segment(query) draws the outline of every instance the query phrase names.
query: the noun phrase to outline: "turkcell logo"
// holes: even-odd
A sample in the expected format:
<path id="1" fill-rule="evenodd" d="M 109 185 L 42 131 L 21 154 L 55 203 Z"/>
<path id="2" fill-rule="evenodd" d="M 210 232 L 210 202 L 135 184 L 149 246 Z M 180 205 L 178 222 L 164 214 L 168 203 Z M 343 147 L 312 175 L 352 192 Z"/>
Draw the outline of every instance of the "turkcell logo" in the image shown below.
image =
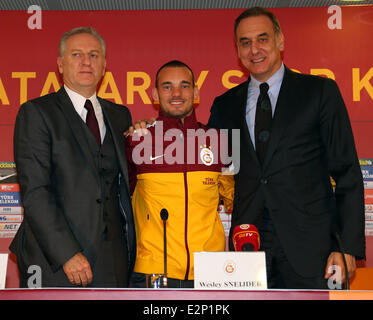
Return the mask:
<path id="1" fill-rule="evenodd" d="M 373 181 L 373 166 L 361 166 L 362 176 L 363 174 L 363 179 L 367 181 Z"/>
<path id="2" fill-rule="evenodd" d="M 21 206 L 20 193 L 18 192 L 0 192 L 0 206 L 3 207 L 3 206 L 10 207 L 8 206 L 13 207 L 13 206 L 17 207 Z"/>

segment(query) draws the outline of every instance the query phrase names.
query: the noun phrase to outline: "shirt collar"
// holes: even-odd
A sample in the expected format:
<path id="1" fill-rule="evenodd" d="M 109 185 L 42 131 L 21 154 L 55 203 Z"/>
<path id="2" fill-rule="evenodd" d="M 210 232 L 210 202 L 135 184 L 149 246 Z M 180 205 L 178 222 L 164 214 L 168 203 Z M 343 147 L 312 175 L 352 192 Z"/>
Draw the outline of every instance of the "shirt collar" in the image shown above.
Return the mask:
<path id="1" fill-rule="evenodd" d="M 265 82 L 269 85 L 269 89 L 270 88 L 282 81 L 284 75 L 285 69 L 284 64 L 282 63 L 279 69 L 266 81 Z M 254 87 L 259 88 L 259 85 L 263 82 L 261 82 L 256 79 L 251 75 L 250 74 L 251 81 L 251 85 Z"/>
<path id="2" fill-rule="evenodd" d="M 78 114 L 82 114 L 83 110 L 85 110 L 84 106 L 86 101 L 86 100 L 90 100 L 92 102 L 93 106 L 95 106 L 97 98 L 96 92 L 90 97 L 88 99 L 76 92 L 72 90 L 65 85 L 64 86 L 64 87 L 72 102 L 74 106 L 74 107 L 78 113 Z"/>

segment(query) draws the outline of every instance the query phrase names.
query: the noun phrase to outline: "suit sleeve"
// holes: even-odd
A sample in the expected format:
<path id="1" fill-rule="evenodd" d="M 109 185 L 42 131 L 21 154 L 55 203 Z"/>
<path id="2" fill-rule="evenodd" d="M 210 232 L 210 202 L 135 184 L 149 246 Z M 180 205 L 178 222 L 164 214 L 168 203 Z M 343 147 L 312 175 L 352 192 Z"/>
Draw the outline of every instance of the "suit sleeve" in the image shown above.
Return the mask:
<path id="1" fill-rule="evenodd" d="M 327 152 L 328 166 L 329 172 L 336 184 L 335 190 L 336 208 L 336 225 L 346 252 L 360 259 L 365 258 L 365 238 L 364 191 L 363 180 L 355 145 L 351 126 L 348 114 L 342 97 L 336 83 L 332 80 L 326 79 L 324 85 L 320 114 L 321 136 Z"/>
<path id="2" fill-rule="evenodd" d="M 210 110 L 210 115 L 207 126 L 211 128 L 221 129 L 223 128 L 222 125 L 220 117 L 219 106 L 218 98 L 215 98 L 215 99 L 212 106 Z"/>
<path id="3" fill-rule="evenodd" d="M 62 196 L 58 194 L 53 171 L 58 164 L 52 163 L 51 151 L 52 139 L 48 128 L 37 105 L 29 101 L 21 107 L 16 120 L 14 136 L 14 152 L 16 165 L 24 210 L 24 218 L 46 259 L 54 270 L 60 268 L 68 259 L 81 250 L 80 246 L 73 234 L 65 218 L 62 205 L 63 201 Z"/>
<path id="4" fill-rule="evenodd" d="M 127 163 L 128 172 L 129 186 L 130 195 L 132 195 L 137 181 L 137 175 L 136 166 L 134 162 L 133 163 L 132 152 L 133 148 L 132 143 L 132 139 L 130 135 L 128 134 L 125 138 L 125 151 Z M 130 113 L 128 109 L 129 125 L 124 131 L 128 131 L 130 126 L 132 126 L 132 118 Z"/>
<path id="5" fill-rule="evenodd" d="M 132 143 L 131 145 L 132 140 L 130 136 L 126 136 L 126 155 L 128 166 L 129 183 L 130 189 L 130 194 L 132 195 L 134 191 L 137 181 L 137 170 L 136 165 L 133 160 L 132 154 L 133 148 Z"/>

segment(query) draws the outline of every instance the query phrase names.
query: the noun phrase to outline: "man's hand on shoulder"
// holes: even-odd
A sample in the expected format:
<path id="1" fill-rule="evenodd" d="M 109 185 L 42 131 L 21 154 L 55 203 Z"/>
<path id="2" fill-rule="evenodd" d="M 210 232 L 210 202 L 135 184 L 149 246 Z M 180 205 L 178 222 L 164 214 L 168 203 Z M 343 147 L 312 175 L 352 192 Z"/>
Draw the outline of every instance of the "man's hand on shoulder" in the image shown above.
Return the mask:
<path id="1" fill-rule="evenodd" d="M 135 132 L 138 136 L 142 136 L 147 134 L 148 133 L 147 126 L 150 125 L 151 125 L 157 120 L 153 117 L 149 119 L 142 119 L 137 121 L 130 127 L 128 131 L 124 132 L 124 136 L 128 136 L 126 135 L 133 136 Z"/>

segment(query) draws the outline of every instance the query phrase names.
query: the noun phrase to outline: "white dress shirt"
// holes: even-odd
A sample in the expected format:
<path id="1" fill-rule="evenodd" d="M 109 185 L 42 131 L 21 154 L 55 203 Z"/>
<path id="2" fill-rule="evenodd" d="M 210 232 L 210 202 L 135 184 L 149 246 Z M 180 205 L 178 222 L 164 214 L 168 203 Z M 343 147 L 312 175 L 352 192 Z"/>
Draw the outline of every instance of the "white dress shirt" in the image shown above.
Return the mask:
<path id="1" fill-rule="evenodd" d="M 106 133 L 106 128 L 104 120 L 101 106 L 97 98 L 96 92 L 88 99 L 84 97 L 76 92 L 70 89 L 65 85 L 64 86 L 64 87 L 67 93 L 71 100 L 76 111 L 85 123 L 86 121 L 87 111 L 84 106 L 86 101 L 86 100 L 90 100 L 92 103 L 93 107 L 98 123 L 100 132 L 101 142 L 102 144 Z"/>

